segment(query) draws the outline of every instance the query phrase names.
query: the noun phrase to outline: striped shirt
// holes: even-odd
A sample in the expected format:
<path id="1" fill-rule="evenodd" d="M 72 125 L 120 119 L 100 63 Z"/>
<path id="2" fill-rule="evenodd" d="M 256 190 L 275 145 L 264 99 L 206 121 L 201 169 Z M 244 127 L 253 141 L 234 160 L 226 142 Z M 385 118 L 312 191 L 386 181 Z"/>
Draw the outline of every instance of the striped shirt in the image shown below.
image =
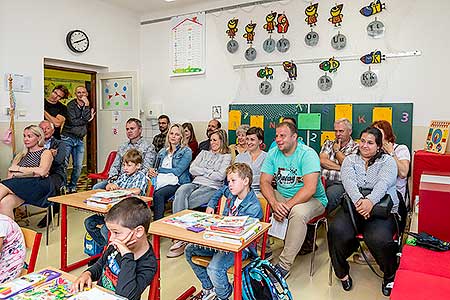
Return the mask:
<path id="1" fill-rule="evenodd" d="M 335 142 L 334 140 L 326 140 L 323 145 L 321 149 L 320 153 L 326 153 L 329 159 L 337 164 L 340 164 L 336 156 L 336 152 L 332 149 Z M 321 168 L 321 173 L 325 178 L 327 180 L 337 181 L 341 181 L 341 172 L 336 170 L 330 170 Z M 356 153 L 358 149 L 358 145 L 351 137 L 350 141 L 343 147 L 339 150 L 346 156 Z"/>
<path id="2" fill-rule="evenodd" d="M 25 156 L 21 158 L 20 163 L 19 161 L 18 166 L 23 167 L 39 167 L 41 159 L 41 157 L 43 153 L 46 149 L 45 148 L 40 150 L 32 152 L 28 152 Z"/>

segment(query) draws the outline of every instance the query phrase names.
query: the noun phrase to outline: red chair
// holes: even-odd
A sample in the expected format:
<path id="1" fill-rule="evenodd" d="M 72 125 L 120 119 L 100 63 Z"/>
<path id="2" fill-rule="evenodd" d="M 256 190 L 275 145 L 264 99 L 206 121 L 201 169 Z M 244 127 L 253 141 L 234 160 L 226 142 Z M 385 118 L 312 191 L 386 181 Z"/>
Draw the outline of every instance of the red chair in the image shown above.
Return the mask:
<path id="1" fill-rule="evenodd" d="M 31 249 L 30 258 L 29 262 L 28 262 L 26 270 L 24 268 L 23 273 L 30 273 L 34 272 L 35 268 L 41 240 L 42 236 L 42 234 L 30 229 L 25 228 L 21 227 L 22 232 L 24 237 L 25 245 L 27 249 Z"/>
<path id="2" fill-rule="evenodd" d="M 116 157 L 117 153 L 117 151 L 111 151 L 108 156 L 105 166 L 102 172 L 98 173 L 89 173 L 87 176 L 88 179 L 86 183 L 86 191 L 88 188 L 89 179 L 94 180 L 104 180 L 108 179 L 109 173 L 109 171 Z"/>

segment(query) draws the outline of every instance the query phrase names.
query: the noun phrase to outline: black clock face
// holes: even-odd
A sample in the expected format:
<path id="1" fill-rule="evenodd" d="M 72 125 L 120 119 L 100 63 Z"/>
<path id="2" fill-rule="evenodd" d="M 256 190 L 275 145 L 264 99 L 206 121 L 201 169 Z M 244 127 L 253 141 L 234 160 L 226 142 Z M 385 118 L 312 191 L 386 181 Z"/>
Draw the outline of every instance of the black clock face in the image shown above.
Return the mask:
<path id="1" fill-rule="evenodd" d="M 87 34 L 80 30 L 73 30 L 68 33 L 66 39 L 67 44 L 70 50 L 71 50 L 78 53 L 82 53 L 86 51 L 88 49 L 89 45 L 89 40 Z"/>

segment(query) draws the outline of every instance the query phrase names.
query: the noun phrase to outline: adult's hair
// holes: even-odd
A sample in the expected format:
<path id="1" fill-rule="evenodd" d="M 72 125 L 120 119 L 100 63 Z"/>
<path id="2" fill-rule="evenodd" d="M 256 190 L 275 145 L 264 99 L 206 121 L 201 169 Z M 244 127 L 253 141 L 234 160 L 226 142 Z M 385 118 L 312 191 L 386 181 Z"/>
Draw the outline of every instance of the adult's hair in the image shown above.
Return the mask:
<path id="1" fill-rule="evenodd" d="M 364 133 L 370 134 L 374 136 L 375 137 L 375 141 L 378 148 L 378 149 L 375 155 L 369 159 L 368 164 L 368 166 L 370 166 L 379 158 L 385 153 L 382 147 L 383 139 L 382 133 L 378 128 L 374 127 L 368 127 L 362 131 L 360 135 L 360 140 Z M 360 152 L 358 148 L 358 155 L 359 153 Z"/>
<path id="2" fill-rule="evenodd" d="M 290 132 L 293 134 L 299 135 L 298 134 L 298 132 L 296 126 L 293 124 L 292 123 L 283 121 L 283 122 L 280 123 L 276 125 L 276 128 L 279 128 L 284 126 L 289 128 Z"/>
<path id="3" fill-rule="evenodd" d="M 49 124 L 49 126 L 53 129 L 55 129 L 54 124 L 51 122 L 47 120 L 42 120 L 39 124 L 39 128 L 41 124 Z"/>
<path id="4" fill-rule="evenodd" d="M 137 164 L 142 164 L 143 160 L 142 153 L 138 150 L 134 148 L 132 148 L 125 152 L 125 153 L 122 158 L 123 162 L 127 163 L 130 162 Z"/>
<path id="5" fill-rule="evenodd" d="M 38 146 L 43 147 L 45 143 L 45 136 L 43 131 L 39 126 L 35 125 L 31 124 L 33 125 L 28 125 L 28 126 L 24 128 L 24 133 L 26 129 L 27 130 L 31 131 L 37 138 L 38 136 Z M 29 151 L 29 150 L 24 144 L 23 150 L 19 153 L 18 153 L 14 159 L 14 160 L 17 164 Z"/>
<path id="6" fill-rule="evenodd" d="M 263 141 L 264 139 L 264 130 L 259 127 L 251 127 L 247 130 L 246 134 L 247 136 L 249 135 L 253 135 L 253 134 L 257 136 L 258 140 Z"/>
<path id="7" fill-rule="evenodd" d="M 182 128 L 185 129 L 187 128 L 191 133 L 190 140 L 184 142 L 189 143 L 193 141 L 197 141 L 193 127 L 192 123 L 186 122 L 182 124 Z"/>
<path id="8" fill-rule="evenodd" d="M 247 124 L 243 124 L 239 126 L 236 130 L 236 135 L 240 134 L 238 133 L 243 133 L 245 135 L 248 130 L 251 127 Z"/>
<path id="9" fill-rule="evenodd" d="M 391 125 L 388 121 L 384 120 L 378 120 L 380 121 L 376 121 L 370 126 L 383 130 L 384 134 L 385 140 L 389 141 L 387 142 L 395 143 L 396 139 L 396 137 L 393 132 L 392 126 Z"/>
<path id="10" fill-rule="evenodd" d="M 296 127 L 297 123 L 297 120 L 295 118 L 291 117 L 283 117 L 282 122 L 286 122 L 287 119 L 289 123 L 290 120 Z"/>
<path id="11" fill-rule="evenodd" d="M 139 226 L 143 226 L 147 234 L 148 231 L 151 217 L 151 213 L 150 209 L 147 204 L 142 200 L 136 197 L 130 197 L 121 201 L 112 207 L 108 212 L 105 217 L 105 222 L 114 223 L 129 229 L 133 230 Z"/>
<path id="12" fill-rule="evenodd" d="M 172 149 L 172 145 L 170 144 L 169 139 L 170 132 L 172 129 L 173 128 L 178 128 L 181 138 L 179 145 L 182 147 L 186 146 L 185 145 L 184 134 L 183 129 L 181 125 L 177 123 L 175 123 L 170 126 L 166 136 L 165 143 L 169 148 L 170 153 L 176 149 Z"/>
<path id="13" fill-rule="evenodd" d="M 347 129 L 351 132 L 352 130 L 352 125 L 350 121 L 346 118 L 341 118 L 337 120 L 334 123 L 334 125 L 340 124 L 344 124 Z"/>
<path id="14" fill-rule="evenodd" d="M 158 120 L 165 119 L 166 119 L 169 124 L 170 122 L 170 120 L 168 116 L 163 114 L 164 115 L 160 115 L 158 118 Z"/>
<path id="15" fill-rule="evenodd" d="M 210 138 L 210 140 L 212 136 L 216 134 L 219 138 L 221 142 L 220 148 L 219 149 L 219 153 L 224 154 L 230 153 L 230 150 L 228 146 L 228 139 L 226 131 L 223 129 L 218 129 L 211 133 Z"/>
<path id="16" fill-rule="evenodd" d="M 62 85 L 56 85 L 58 86 L 54 87 L 52 91 L 55 91 L 57 89 L 63 92 L 64 94 L 64 96 L 60 98 L 62 99 L 66 99 L 68 97 L 69 93 L 68 88 L 67 90 L 66 86 Z"/>
<path id="17" fill-rule="evenodd" d="M 133 122 L 140 128 L 142 128 L 142 124 L 141 120 L 140 120 L 136 118 L 129 118 L 126 123 L 128 124 L 129 123 Z"/>
<path id="18" fill-rule="evenodd" d="M 221 127 L 221 122 L 220 121 L 216 119 L 211 119 L 215 121 L 216 121 L 217 127 L 217 129 L 220 129 Z"/>
<path id="19" fill-rule="evenodd" d="M 243 179 L 248 178 L 249 180 L 248 186 L 249 188 L 252 184 L 253 180 L 253 175 L 251 167 L 248 164 L 244 163 L 233 163 L 233 164 L 227 167 L 226 169 L 226 173 L 227 175 L 231 173 L 237 173 L 240 178 Z"/>

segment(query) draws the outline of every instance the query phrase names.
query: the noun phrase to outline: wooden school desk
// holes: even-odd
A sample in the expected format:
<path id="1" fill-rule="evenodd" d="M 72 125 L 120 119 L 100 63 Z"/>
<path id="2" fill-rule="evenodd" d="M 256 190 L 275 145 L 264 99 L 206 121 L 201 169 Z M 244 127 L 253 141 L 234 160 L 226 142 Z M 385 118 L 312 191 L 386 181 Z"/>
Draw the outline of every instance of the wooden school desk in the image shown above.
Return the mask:
<path id="1" fill-rule="evenodd" d="M 160 237 L 164 237 L 189 242 L 207 247 L 234 253 L 235 262 L 234 267 L 234 281 L 233 285 L 234 289 L 234 300 L 242 300 L 242 252 L 247 246 L 260 237 L 268 230 L 271 225 L 268 223 L 261 222 L 263 228 L 257 234 L 240 246 L 232 244 L 215 242 L 203 239 L 203 232 L 196 233 L 174 225 L 164 223 L 164 220 L 171 218 L 175 216 L 180 216 L 194 211 L 191 210 L 185 210 L 151 223 L 149 233 L 153 235 L 153 247 L 158 265 L 155 277 L 152 281 L 149 293 L 149 299 L 153 300 L 157 300 L 161 299 L 160 292 Z"/>
<path id="2" fill-rule="evenodd" d="M 85 200 L 94 194 L 98 192 L 102 192 L 105 190 L 91 190 L 83 192 L 58 196 L 49 198 L 49 201 L 61 204 L 61 226 L 60 230 L 61 234 L 61 264 L 60 269 L 64 271 L 69 272 L 85 265 L 90 261 L 102 255 L 101 254 L 83 259 L 79 261 L 72 264 L 68 265 L 67 256 L 67 206 L 72 207 L 94 213 L 106 214 L 108 211 L 108 209 L 103 209 L 86 205 Z M 151 197 L 138 196 L 147 203 L 152 201 Z"/>

